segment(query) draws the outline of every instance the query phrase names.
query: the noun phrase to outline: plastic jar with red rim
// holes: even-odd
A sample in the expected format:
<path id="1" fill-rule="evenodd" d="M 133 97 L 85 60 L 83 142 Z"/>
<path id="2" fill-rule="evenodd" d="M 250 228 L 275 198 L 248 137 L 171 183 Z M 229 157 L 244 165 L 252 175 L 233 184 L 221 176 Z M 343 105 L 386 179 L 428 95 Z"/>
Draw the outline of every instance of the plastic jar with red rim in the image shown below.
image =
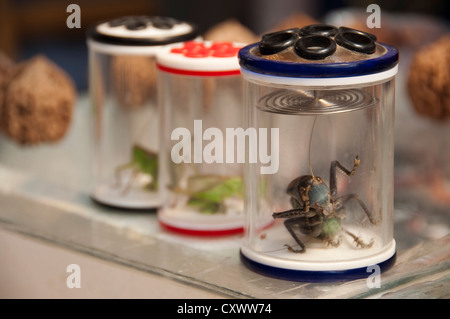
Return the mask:
<path id="1" fill-rule="evenodd" d="M 224 236 L 243 232 L 243 165 L 238 160 L 237 148 L 227 137 L 228 131 L 243 127 L 243 95 L 242 80 L 237 55 L 242 44 L 223 42 L 188 41 L 163 50 L 157 56 L 158 77 L 160 85 L 159 98 L 162 114 L 161 157 L 161 186 L 165 191 L 164 204 L 158 211 L 158 218 L 161 225 L 171 231 L 194 236 Z M 226 153 L 230 150 L 235 154 Z"/>

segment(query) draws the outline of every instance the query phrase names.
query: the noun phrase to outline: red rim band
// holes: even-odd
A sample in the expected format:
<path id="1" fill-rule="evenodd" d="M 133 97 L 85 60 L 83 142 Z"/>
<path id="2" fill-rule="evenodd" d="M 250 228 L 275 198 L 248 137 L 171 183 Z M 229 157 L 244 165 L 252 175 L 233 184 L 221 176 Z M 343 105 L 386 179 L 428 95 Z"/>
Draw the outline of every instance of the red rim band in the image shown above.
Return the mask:
<path id="1" fill-rule="evenodd" d="M 196 236 L 211 236 L 215 237 L 220 236 L 229 236 L 238 234 L 242 234 L 244 232 L 244 228 L 242 227 L 229 229 L 219 230 L 198 230 L 183 228 L 176 227 L 171 225 L 169 225 L 161 221 L 159 221 L 160 225 L 168 230 L 181 234 L 185 235 Z"/>

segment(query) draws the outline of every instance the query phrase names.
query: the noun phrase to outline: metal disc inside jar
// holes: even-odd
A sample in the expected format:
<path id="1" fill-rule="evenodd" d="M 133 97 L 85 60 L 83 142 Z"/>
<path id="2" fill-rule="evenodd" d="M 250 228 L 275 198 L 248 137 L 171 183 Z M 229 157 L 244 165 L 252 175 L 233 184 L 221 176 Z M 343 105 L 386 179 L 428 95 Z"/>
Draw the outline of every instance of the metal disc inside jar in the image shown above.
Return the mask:
<path id="1" fill-rule="evenodd" d="M 260 110 L 273 113 L 298 115 L 303 114 L 320 114 L 344 112 L 352 111 L 374 105 L 378 100 L 363 89 L 354 89 L 332 90 L 298 90 L 278 89 L 262 97 L 259 101 L 257 107 Z"/>

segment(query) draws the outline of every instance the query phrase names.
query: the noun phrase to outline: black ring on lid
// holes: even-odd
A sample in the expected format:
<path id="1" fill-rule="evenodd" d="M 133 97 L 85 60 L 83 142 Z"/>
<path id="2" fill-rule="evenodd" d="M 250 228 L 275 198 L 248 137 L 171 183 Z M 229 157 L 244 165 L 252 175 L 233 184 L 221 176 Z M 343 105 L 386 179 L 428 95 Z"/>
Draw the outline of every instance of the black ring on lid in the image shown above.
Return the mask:
<path id="1" fill-rule="evenodd" d="M 130 21 L 127 23 L 126 24 L 126 29 L 131 30 L 141 30 L 146 29 L 148 24 L 147 21 L 135 20 L 134 21 Z"/>
<path id="2" fill-rule="evenodd" d="M 181 22 L 173 18 L 167 17 L 162 17 L 156 16 L 158 17 L 153 17 L 151 20 L 153 27 L 160 29 L 170 29 L 172 28 L 177 24 Z"/>
<path id="3" fill-rule="evenodd" d="M 266 55 L 274 54 L 279 52 L 290 47 L 297 41 L 299 37 L 297 28 L 290 29 L 266 34 L 262 35 L 262 39 L 259 44 L 259 49 L 261 54 Z"/>
<path id="4" fill-rule="evenodd" d="M 364 32 L 352 29 L 345 28 L 341 28 L 335 38 L 336 43 L 341 46 L 351 50 L 367 54 L 371 54 L 375 52 L 376 46 L 374 41 L 370 35 Z"/>
<path id="5" fill-rule="evenodd" d="M 301 38 L 295 43 L 294 48 L 295 52 L 301 57 L 307 59 L 311 59 L 316 60 L 323 59 L 332 54 L 336 51 L 336 43 L 330 38 L 325 36 L 317 35 L 309 35 Z"/>
<path id="6" fill-rule="evenodd" d="M 355 31 L 365 35 L 372 39 L 373 41 L 377 41 L 377 37 L 373 34 L 359 30 L 343 26 L 340 26 L 338 32 L 349 31 Z"/>
<path id="7" fill-rule="evenodd" d="M 140 30 L 144 29 L 150 25 L 156 28 L 161 29 L 171 29 L 177 24 L 182 23 L 175 19 L 168 17 L 163 17 L 157 16 L 153 17 L 145 16 L 126 16 L 128 17 L 123 17 L 112 20 L 108 22 L 109 26 L 112 27 L 124 26 L 127 30 Z"/>
<path id="8" fill-rule="evenodd" d="M 313 35 L 319 35 L 329 37 L 334 36 L 338 31 L 338 29 L 334 26 L 326 24 L 312 24 L 314 25 L 309 25 L 304 27 L 299 30 L 299 34 L 302 36 Z"/>

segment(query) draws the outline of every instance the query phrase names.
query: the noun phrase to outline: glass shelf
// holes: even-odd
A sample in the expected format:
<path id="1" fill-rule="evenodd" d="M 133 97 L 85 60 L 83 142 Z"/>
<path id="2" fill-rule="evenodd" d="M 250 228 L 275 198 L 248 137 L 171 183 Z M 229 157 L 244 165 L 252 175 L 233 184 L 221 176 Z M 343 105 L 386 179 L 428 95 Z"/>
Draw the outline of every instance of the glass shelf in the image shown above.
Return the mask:
<path id="1" fill-rule="evenodd" d="M 88 120 L 90 114 L 87 95 L 80 95 L 71 127 L 66 137 L 58 143 L 29 147 L 19 145 L 0 135 L 0 228 L 6 229 L 44 240 L 103 259 L 147 272 L 194 287 L 204 289 L 231 298 L 414 298 L 436 298 L 449 297 L 450 270 L 450 237 L 448 233 L 448 206 L 443 207 L 441 214 L 438 208 L 432 208 L 435 225 L 441 225 L 441 237 L 434 239 L 410 232 L 410 220 L 418 217 L 414 210 L 414 192 L 400 191 L 395 210 L 395 236 L 398 248 L 397 261 L 393 268 L 381 274 L 381 288 L 369 288 L 366 278 L 349 282 L 323 283 L 311 283 L 293 282 L 266 277 L 253 272 L 244 266 L 239 259 L 240 243 L 243 237 L 239 235 L 221 238 L 205 238 L 189 237 L 167 232 L 158 223 L 155 211 L 129 211 L 98 206 L 89 196 L 89 163 L 90 157 Z"/>

